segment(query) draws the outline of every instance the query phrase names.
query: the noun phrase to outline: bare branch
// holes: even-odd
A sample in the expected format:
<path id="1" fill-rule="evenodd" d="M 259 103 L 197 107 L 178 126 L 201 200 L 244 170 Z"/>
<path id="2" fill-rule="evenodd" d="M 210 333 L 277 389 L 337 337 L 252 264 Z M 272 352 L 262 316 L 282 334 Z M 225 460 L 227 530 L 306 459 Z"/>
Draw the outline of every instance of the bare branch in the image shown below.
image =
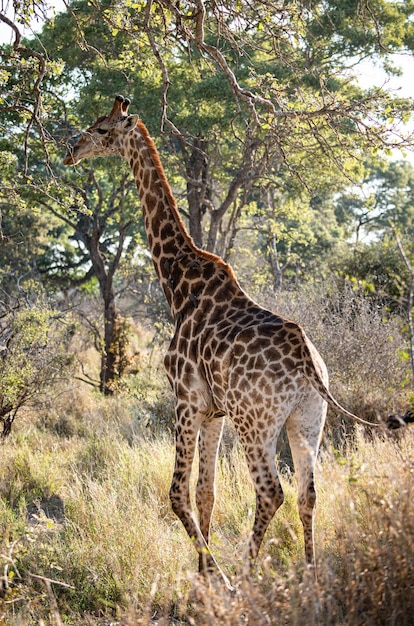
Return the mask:
<path id="1" fill-rule="evenodd" d="M 398 248 L 405 265 L 406 265 L 410 278 L 409 277 L 407 300 L 406 313 L 409 333 L 410 349 L 410 360 L 412 377 L 414 378 L 414 322 L 413 317 L 414 295 L 414 269 L 403 246 L 397 230 L 394 224 L 390 220 L 390 225 L 397 243 Z"/>
<path id="2" fill-rule="evenodd" d="M 35 50 L 27 48 L 21 44 L 21 34 L 16 24 L 8 18 L 4 14 L 0 14 L 0 20 L 8 25 L 13 30 L 15 37 L 13 45 L 13 54 L 19 56 L 26 55 L 37 60 L 38 67 L 37 72 L 37 76 L 31 91 L 34 96 L 34 102 L 32 108 L 24 107 L 20 105 L 7 106 L 5 110 L 24 110 L 30 112 L 30 117 L 25 129 L 24 152 L 24 175 L 27 175 L 28 170 L 29 148 L 29 137 L 32 127 L 35 125 L 39 133 L 46 161 L 46 165 L 50 170 L 50 163 L 48 151 L 46 147 L 47 141 L 46 131 L 41 120 L 42 98 L 41 87 L 44 79 L 47 73 L 46 60 L 44 56 Z"/>

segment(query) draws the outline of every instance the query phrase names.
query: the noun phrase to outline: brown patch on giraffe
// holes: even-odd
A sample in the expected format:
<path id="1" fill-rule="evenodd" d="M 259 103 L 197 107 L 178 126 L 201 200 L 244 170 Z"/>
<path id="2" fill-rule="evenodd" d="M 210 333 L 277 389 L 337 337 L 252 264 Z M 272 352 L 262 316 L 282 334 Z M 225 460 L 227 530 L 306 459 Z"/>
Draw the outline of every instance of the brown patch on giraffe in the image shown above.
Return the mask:
<path id="1" fill-rule="evenodd" d="M 168 222 L 164 224 L 163 224 L 160 231 L 160 236 L 163 241 L 168 240 L 173 238 L 175 234 L 175 230 L 173 226 Z"/>
<path id="2" fill-rule="evenodd" d="M 167 221 L 168 219 L 168 214 L 164 207 L 164 205 L 159 199 L 156 211 L 156 213 L 160 222 Z"/>
<path id="3" fill-rule="evenodd" d="M 159 239 L 160 237 L 160 221 L 156 213 L 152 219 L 153 220 L 150 220 L 152 232 L 155 239 Z"/>
<path id="4" fill-rule="evenodd" d="M 153 253 L 156 258 L 159 258 L 161 254 L 161 246 L 159 242 L 156 242 L 153 247 Z"/>
<path id="5" fill-rule="evenodd" d="M 285 371 L 286 371 L 290 372 L 295 370 L 296 369 L 296 365 L 295 361 L 291 358 L 290 357 L 286 357 L 282 359 L 282 363 L 284 367 Z"/>
<path id="6" fill-rule="evenodd" d="M 156 206 L 158 201 L 156 195 L 155 195 L 151 193 L 147 193 L 145 197 L 145 200 L 147 208 L 149 212 L 152 212 Z M 156 219 L 154 218 L 153 222 Z"/>
<path id="7" fill-rule="evenodd" d="M 148 170 L 144 170 L 142 178 L 142 184 L 145 189 L 148 189 L 150 181 L 150 173 Z"/>
<path id="8" fill-rule="evenodd" d="M 184 300 L 184 298 L 180 291 L 175 291 L 173 297 L 174 306 L 178 311 L 181 310 Z"/>

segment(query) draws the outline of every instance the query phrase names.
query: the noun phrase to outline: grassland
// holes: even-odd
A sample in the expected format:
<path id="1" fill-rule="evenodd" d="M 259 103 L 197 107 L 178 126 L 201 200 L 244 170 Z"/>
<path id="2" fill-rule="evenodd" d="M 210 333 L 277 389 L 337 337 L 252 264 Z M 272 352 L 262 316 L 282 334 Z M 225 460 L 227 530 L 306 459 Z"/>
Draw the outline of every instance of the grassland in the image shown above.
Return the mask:
<path id="1" fill-rule="evenodd" d="M 340 454 L 325 441 L 317 471 L 318 500 L 316 534 L 319 579 L 315 583 L 304 569 L 301 528 L 297 513 L 295 480 L 286 465 L 281 471 L 286 500 L 269 529 L 258 563 L 250 576 L 246 570 L 246 549 L 254 507 L 254 496 L 242 452 L 228 427 L 219 462 L 218 495 L 213 528 L 213 551 L 236 589 L 232 595 L 217 581 L 207 583 L 196 576 L 196 556 L 188 538 L 171 511 L 168 494 L 173 462 L 173 443 L 168 433 L 150 434 L 137 417 L 137 401 L 133 398 L 97 398 L 92 392 L 69 389 L 49 413 L 47 423 L 40 416 L 21 419 L 0 455 L 0 504 L 2 596 L 0 619 L 1 624 L 181 624 L 411 624 L 414 613 L 414 432 L 408 429 L 397 437 L 383 436 L 365 439 L 361 431 Z M 71 428 L 64 413 L 71 411 Z"/>
<path id="2" fill-rule="evenodd" d="M 235 588 L 232 594 L 216 579 L 206 581 L 197 577 L 197 554 L 171 509 L 168 494 L 173 467 L 172 400 L 161 366 L 161 354 L 152 342 L 150 350 L 139 346 L 140 361 L 126 391 L 106 398 L 75 380 L 18 416 L 11 435 L 0 449 L 0 626 L 60 626 L 64 624 L 83 626 L 188 625 L 206 626 L 327 625 L 413 625 L 414 606 L 414 427 L 394 434 L 373 434 L 359 427 L 355 432 L 341 426 L 338 416 L 329 417 L 316 475 L 318 498 L 316 518 L 317 582 L 304 566 L 302 532 L 296 505 L 296 486 L 283 436 L 279 459 L 285 502 L 268 529 L 257 563 L 250 573 L 246 567 L 246 549 L 253 521 L 254 495 L 244 458 L 231 426 L 227 425 L 218 463 L 217 498 L 213 521 L 212 550 Z M 397 324 L 382 320 L 377 309 L 357 309 L 353 295 L 349 315 L 343 305 L 337 314 L 332 305 L 331 322 L 316 309 L 294 302 L 296 309 L 284 313 L 298 320 L 301 314 L 326 358 L 332 375 L 334 392 L 344 405 L 366 417 L 373 418 L 386 407 L 398 410 L 408 403 L 411 388 L 404 343 Z"/>

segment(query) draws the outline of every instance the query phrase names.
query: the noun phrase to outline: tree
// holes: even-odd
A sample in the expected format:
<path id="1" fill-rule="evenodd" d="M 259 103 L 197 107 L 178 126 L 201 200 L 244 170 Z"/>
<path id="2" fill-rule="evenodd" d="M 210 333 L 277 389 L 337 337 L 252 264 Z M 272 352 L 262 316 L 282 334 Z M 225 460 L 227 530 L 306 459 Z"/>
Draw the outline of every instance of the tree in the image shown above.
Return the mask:
<path id="1" fill-rule="evenodd" d="M 401 266 L 401 256 L 396 245 L 395 235 L 398 231 L 403 246 L 412 241 L 414 234 L 414 167 L 407 161 L 378 161 L 366 164 L 366 173 L 360 185 L 349 186 L 336 199 L 336 212 L 339 221 L 347 224 L 349 236 L 353 236 L 352 256 L 343 267 L 345 272 L 361 281 L 365 281 L 366 286 L 373 291 L 387 296 L 395 302 L 399 302 L 405 289 L 404 284 L 406 280 L 405 271 Z"/>
<path id="2" fill-rule="evenodd" d="M 32 50 L 34 59 L 42 57 L 46 68 L 47 50 L 36 40 L 32 41 L 33 48 L 22 46 L 18 29 L 15 25 L 16 41 L 12 49 L 6 48 L 6 57 L 9 61 L 8 84 L 10 97 L 15 99 L 14 105 L 3 109 L 6 132 L 2 141 L 3 159 L 18 166 L 5 173 L 2 188 L 4 218 L 2 222 L 5 245 L 0 252 L 5 270 L 1 279 L 7 279 L 7 259 L 11 259 L 18 249 L 15 234 L 24 216 L 24 242 L 37 241 L 28 254 L 17 254 L 13 262 L 13 274 L 17 272 L 19 280 L 24 275 L 33 274 L 52 290 L 67 289 L 83 285 L 93 278 L 97 280 L 103 304 L 103 335 L 96 338 L 96 345 L 101 354 L 100 389 L 105 393 L 111 393 L 123 373 L 127 338 L 127 325 L 116 305 L 115 275 L 122 272 L 124 278 L 130 271 L 125 269 L 136 256 L 137 249 L 143 249 L 141 234 L 142 224 L 136 218 L 136 201 L 129 198 L 133 185 L 122 171 L 111 176 L 99 177 L 99 172 L 82 168 L 84 176 L 67 178 L 60 175 L 56 152 L 49 142 L 53 137 L 56 147 L 62 150 L 70 132 L 73 115 L 64 103 L 65 84 L 62 62 L 57 71 L 46 72 L 41 76 L 44 92 L 39 91 L 39 110 L 48 111 L 54 110 L 54 116 L 44 121 L 39 142 L 33 134 L 34 122 L 26 127 L 23 113 L 28 114 L 28 103 L 33 90 L 28 87 L 19 97 L 18 90 L 21 68 Z M 37 225 L 31 230 L 31 222 Z"/>
<path id="3" fill-rule="evenodd" d="M 44 47 L 66 64 L 65 81 L 76 80 L 80 97 L 90 107 L 100 93 L 121 90 L 133 96 L 134 104 L 145 111 L 145 120 L 151 131 L 158 122 L 169 145 L 166 161 L 175 165 L 173 177 L 186 201 L 190 232 L 198 244 L 225 256 L 234 218 L 241 215 L 253 186 L 257 196 L 263 177 L 277 185 L 280 178 L 295 177 L 312 189 L 318 188 L 327 171 L 337 179 L 339 174 L 346 180 L 361 174 L 358 164 L 361 151 L 402 145 L 406 142 L 397 130 L 399 121 L 409 117 L 410 102 L 392 96 L 381 89 L 362 90 L 353 79 L 352 70 L 357 61 L 370 55 L 382 59 L 390 72 L 395 71 L 387 60 L 391 52 L 410 47 L 412 39 L 410 17 L 414 10 L 411 3 L 376 1 L 374 9 L 365 9 L 356 2 L 291 3 L 269 2 L 259 7 L 229 2 L 212 9 L 199 0 L 192 5 L 152 2 L 114 4 L 107 2 L 77 2 L 44 31 Z"/>
<path id="4" fill-rule="evenodd" d="M 105 181 L 99 178 L 98 172 L 84 167 L 84 175 L 71 183 L 72 201 L 70 209 L 65 211 L 64 207 L 41 197 L 37 197 L 37 202 L 59 220 L 60 224 L 65 226 L 64 231 L 68 229 L 65 247 L 52 247 L 39 260 L 39 273 L 46 275 L 54 287 L 75 287 L 88 283 L 93 277 L 97 280 L 103 305 L 103 336 L 96 338 L 98 349 L 101 355 L 100 380 L 100 390 L 107 395 L 113 392 L 125 369 L 125 356 L 128 340 L 126 323 L 116 304 L 115 276 L 127 262 L 131 263 L 140 241 L 140 223 L 136 224 L 134 203 L 130 198 L 132 183 L 125 174 Z"/>
<path id="5" fill-rule="evenodd" d="M 367 294 L 371 295 L 377 300 L 379 295 L 390 311 L 398 311 L 405 319 L 409 338 L 411 368 L 414 373 L 414 361 L 413 350 L 414 340 L 413 311 L 414 299 L 413 248 L 412 244 L 414 235 L 414 167 L 408 161 L 390 161 L 368 165 L 363 183 L 346 190 L 337 200 L 337 210 L 341 217 L 353 225 L 355 242 L 344 258 L 337 259 L 336 268 L 340 275 L 353 280 L 361 285 Z"/>
<path id="6" fill-rule="evenodd" d="M 407 161 L 377 161 L 366 164 L 365 173 L 360 185 L 350 186 L 342 192 L 336 203 L 337 207 L 338 218 L 346 221 L 353 226 L 353 233 L 357 241 L 368 238 L 380 238 L 390 231 L 390 223 L 398 224 L 404 231 L 412 232 L 414 221 L 414 169 L 411 163 Z"/>
<path id="7" fill-rule="evenodd" d="M 406 249 L 403 245 L 395 227 L 394 232 L 400 254 L 402 258 L 408 277 L 406 283 L 406 300 L 405 311 L 407 323 L 409 340 L 409 354 L 412 378 L 414 379 L 414 321 L 413 317 L 414 301 L 414 267 L 412 261 L 414 257 L 412 246 L 412 240 L 410 247 Z"/>
<path id="8" fill-rule="evenodd" d="M 358 175 L 355 157 L 361 150 L 369 150 L 373 147 L 393 147 L 402 139 L 392 139 L 391 115 L 406 118 L 410 104 L 392 98 L 380 90 L 360 90 L 346 75 L 352 62 L 369 54 L 387 55 L 390 51 L 411 45 L 410 28 L 398 38 L 389 26 L 393 15 L 393 27 L 403 25 L 413 10 L 412 4 L 390 3 L 376 2 L 375 12 L 354 10 L 361 7 L 357 2 L 291 3 L 268 2 L 259 6 L 228 2 L 213 11 L 199 0 L 191 12 L 190 7 L 164 2 L 160 8 L 165 38 L 175 29 L 178 34 L 177 51 L 183 46 L 186 54 L 191 55 L 192 69 L 199 83 L 192 89 L 183 89 L 178 100 L 174 89 L 176 65 L 169 60 L 163 45 L 152 32 L 149 16 L 144 25 L 163 72 L 163 126 L 176 136 L 181 135 L 180 149 L 184 156 L 187 184 L 195 198 L 199 189 L 199 214 L 190 223 L 198 221 L 203 213 L 209 214 L 210 220 L 206 248 L 224 254 L 227 247 L 218 243 L 218 233 L 228 232 L 227 216 L 240 215 L 253 187 L 261 190 L 264 177 L 276 186 L 285 169 L 309 186 L 317 187 L 322 178 L 313 166 L 314 160 L 328 171 L 337 170 L 346 178 Z M 206 104 L 211 104 L 204 116 L 215 135 L 223 136 L 223 128 L 232 123 L 232 135 L 226 134 L 228 150 L 212 149 L 212 140 L 205 141 L 202 111 L 206 111 Z M 223 158 L 218 169 L 214 156 L 226 155 L 230 162 L 224 192 L 217 198 L 217 185 L 211 181 L 211 172 L 225 172 L 226 165 Z M 192 158 L 194 148 L 202 153 L 204 166 L 197 171 L 187 164 L 199 164 L 200 159 Z M 175 114 L 173 121 L 169 119 L 168 101 Z M 183 109 L 176 109 L 181 100 L 185 102 Z"/>
<path id="9" fill-rule="evenodd" d="M 29 403 L 39 394 L 52 386 L 55 382 L 66 378 L 70 372 L 71 359 L 67 352 L 67 348 L 73 329 L 71 323 L 59 312 L 52 309 L 42 298 L 32 301 L 26 298 L 22 301 L 2 293 L 0 301 L 0 421 L 3 425 L 3 437 L 8 435 L 16 415 L 21 408 Z M 22 298 L 28 295 L 21 293 Z"/>
<path id="10" fill-rule="evenodd" d="M 398 125 L 409 117 L 411 102 L 393 96 L 379 88 L 366 90 L 357 85 L 353 68 L 359 60 L 371 56 L 381 60 L 389 73 L 397 72 L 388 59 L 394 51 L 412 49 L 414 3 L 380 0 L 365 6 L 356 0 L 318 2 L 270 0 L 259 4 L 231 1 L 209 5 L 200 0 L 190 3 L 150 0 L 117 2 L 76 0 L 68 5 L 66 11 L 46 23 L 38 39 L 23 43 L 17 25 L 0 17 L 15 33 L 14 45 L 5 48 L 4 74 L 9 95 L 0 105 L 7 154 L 18 155 L 19 170 L 11 185 L 29 206 L 41 206 L 55 214 L 72 232 L 65 231 L 65 251 L 55 247 L 42 256 L 44 273 L 62 275 L 63 260 L 74 285 L 94 273 L 99 282 L 107 319 L 102 372 L 112 370 L 110 329 L 115 329 L 116 310 L 113 283 L 118 261 L 131 259 L 141 225 L 129 197 L 130 188 L 118 163 L 109 180 L 96 169 L 85 175 L 83 182 L 65 179 L 59 164 L 64 143 L 76 127 L 84 127 L 115 91 L 130 94 L 152 132 L 161 129 L 163 161 L 196 243 L 228 258 L 245 229 L 254 227 L 261 236 L 278 285 L 280 269 L 289 260 L 300 258 L 314 240 L 328 245 L 330 237 L 309 216 L 327 208 L 329 201 L 349 180 L 359 180 L 364 173 L 361 155 L 408 144 Z M 332 233 L 339 229 L 331 209 L 324 226 Z M 108 390 L 108 371 L 101 375 L 101 389 Z M 17 7 L 24 18 L 29 3 Z M 102 198 L 109 198 L 108 210 L 102 205 Z M 90 263 L 85 269 L 85 253 Z"/>

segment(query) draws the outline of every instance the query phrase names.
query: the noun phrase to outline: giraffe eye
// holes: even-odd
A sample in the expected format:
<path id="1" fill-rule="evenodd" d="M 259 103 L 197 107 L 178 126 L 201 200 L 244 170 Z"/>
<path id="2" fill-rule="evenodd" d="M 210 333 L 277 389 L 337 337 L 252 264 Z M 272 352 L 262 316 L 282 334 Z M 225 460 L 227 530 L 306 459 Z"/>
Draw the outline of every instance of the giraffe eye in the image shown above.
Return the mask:
<path id="1" fill-rule="evenodd" d="M 109 131 L 101 128 L 99 128 L 98 127 L 97 132 L 102 135 L 107 133 Z"/>

